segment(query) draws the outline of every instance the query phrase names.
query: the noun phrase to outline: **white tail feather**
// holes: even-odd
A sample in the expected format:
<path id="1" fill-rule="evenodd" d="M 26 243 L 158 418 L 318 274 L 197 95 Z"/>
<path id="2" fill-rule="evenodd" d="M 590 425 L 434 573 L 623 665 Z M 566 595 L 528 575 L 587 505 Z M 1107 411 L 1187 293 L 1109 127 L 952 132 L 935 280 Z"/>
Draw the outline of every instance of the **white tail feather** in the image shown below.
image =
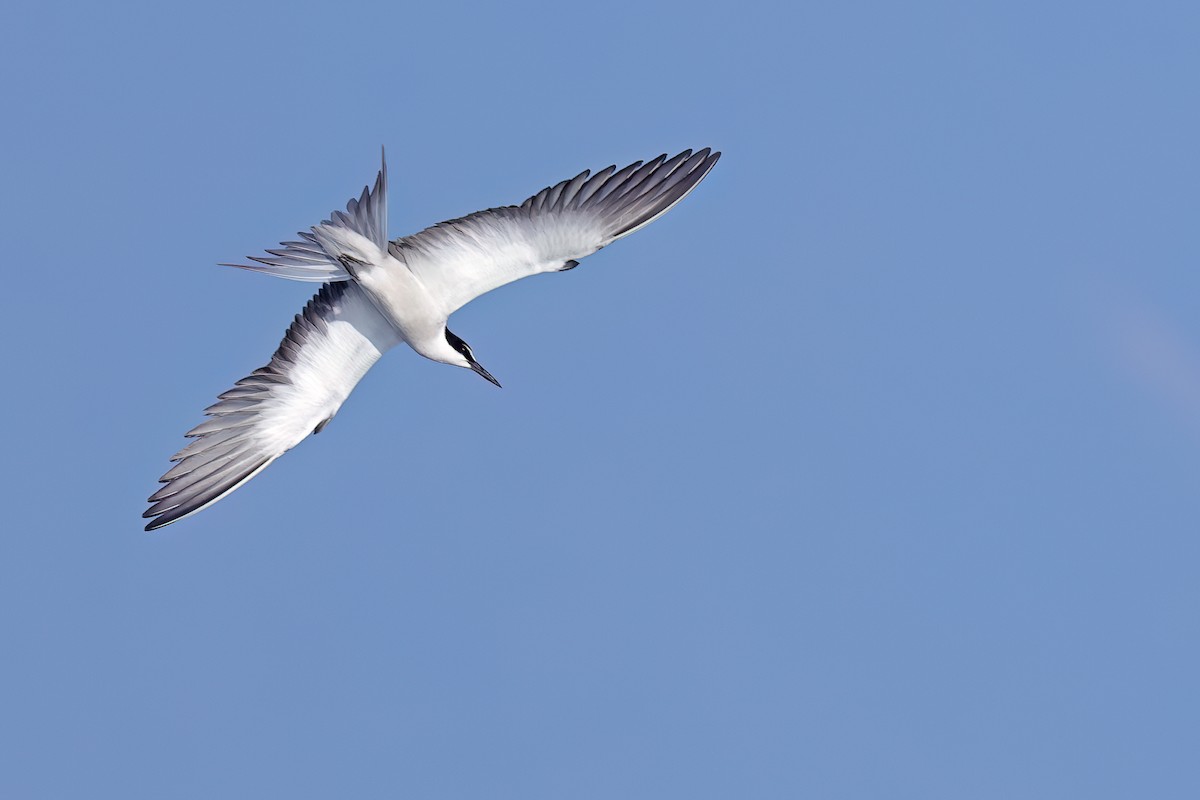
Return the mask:
<path id="1" fill-rule="evenodd" d="M 292 280 L 324 283 L 350 280 L 351 275 L 338 260 L 340 253 L 328 251 L 318 240 L 318 228 L 350 231 L 372 243 L 380 250 L 387 247 L 387 171 L 384 159 L 373 189 L 365 187 L 359 198 L 348 201 L 345 212 L 336 211 L 310 232 L 297 233 L 301 240 L 282 242 L 280 248 L 267 250 L 268 257 L 248 257 L 253 264 L 221 264 Z"/>

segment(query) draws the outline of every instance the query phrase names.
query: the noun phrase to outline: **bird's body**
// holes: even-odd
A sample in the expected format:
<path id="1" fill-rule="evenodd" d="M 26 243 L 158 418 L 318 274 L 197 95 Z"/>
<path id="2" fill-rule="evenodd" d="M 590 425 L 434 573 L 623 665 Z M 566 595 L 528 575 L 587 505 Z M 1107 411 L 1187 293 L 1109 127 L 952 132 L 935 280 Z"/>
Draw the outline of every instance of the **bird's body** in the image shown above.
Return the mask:
<path id="1" fill-rule="evenodd" d="M 705 149 L 633 164 L 619 171 L 611 166 L 593 175 L 587 172 L 536 193 L 521 205 L 486 210 L 391 241 L 386 238 L 387 196 L 386 164 L 372 188 L 325 221 L 251 265 L 232 265 L 295 280 L 325 283 L 291 325 L 270 363 L 238 382 L 205 411 L 209 418 L 186 434 L 193 441 L 171 458 L 175 465 L 159 480 L 164 485 L 149 498 L 149 531 L 199 511 L 233 491 L 331 419 L 367 370 L 389 349 L 402 341 L 427 359 L 471 369 L 498 386 L 498 382 L 476 361 L 471 348 L 445 326 L 451 313 L 480 295 L 528 275 L 572 269 L 582 258 L 657 219 L 693 190 L 721 155 Z"/>

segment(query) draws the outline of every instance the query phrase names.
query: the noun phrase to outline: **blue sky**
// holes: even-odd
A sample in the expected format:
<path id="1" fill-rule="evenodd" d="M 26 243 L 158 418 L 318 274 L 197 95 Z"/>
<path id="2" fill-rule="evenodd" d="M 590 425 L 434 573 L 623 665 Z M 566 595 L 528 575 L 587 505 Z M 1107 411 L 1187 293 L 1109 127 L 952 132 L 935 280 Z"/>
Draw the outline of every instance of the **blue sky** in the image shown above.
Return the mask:
<path id="1" fill-rule="evenodd" d="M 620 4 L 511 3 L 473 10 L 399 4 L 28 5 L 6 15 L 2 212 L 8 270 L 3 530 L 0 542 L 0 795 L 7 797 L 848 798 L 1195 797 L 1199 669 L 1200 247 L 1197 243 L 1199 14 L 1187 3 Z M 453 325 L 505 389 L 396 349 L 374 368 L 332 424 L 219 505 L 156 534 L 142 533 L 144 499 L 214 395 L 266 360 L 313 287 L 220 268 L 317 222 L 373 178 L 381 144 L 389 149 L 392 235 L 524 197 L 578 171 L 708 144 L 726 155 L 697 191 L 662 220 L 566 272 L 505 287 L 459 312 Z"/>

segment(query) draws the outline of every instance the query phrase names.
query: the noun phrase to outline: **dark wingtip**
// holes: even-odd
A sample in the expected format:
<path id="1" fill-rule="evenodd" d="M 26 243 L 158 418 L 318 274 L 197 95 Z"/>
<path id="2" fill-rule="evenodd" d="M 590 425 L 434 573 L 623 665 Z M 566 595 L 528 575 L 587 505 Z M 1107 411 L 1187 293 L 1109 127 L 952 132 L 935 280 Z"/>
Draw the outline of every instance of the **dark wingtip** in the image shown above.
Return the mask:
<path id="1" fill-rule="evenodd" d="M 141 516 L 145 519 L 150 519 L 149 523 L 145 526 L 144 530 L 150 532 L 168 525 L 172 520 L 163 521 L 161 513 L 157 513 L 151 510 L 146 510 Z"/>

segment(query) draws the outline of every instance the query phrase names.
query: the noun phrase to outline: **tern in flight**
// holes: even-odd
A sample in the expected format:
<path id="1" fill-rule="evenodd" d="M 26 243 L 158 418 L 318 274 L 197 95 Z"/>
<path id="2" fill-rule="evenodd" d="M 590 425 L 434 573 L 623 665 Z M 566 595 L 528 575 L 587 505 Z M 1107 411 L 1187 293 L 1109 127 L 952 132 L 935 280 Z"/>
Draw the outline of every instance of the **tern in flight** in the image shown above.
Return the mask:
<path id="1" fill-rule="evenodd" d="M 385 161 L 373 186 L 324 221 L 249 265 L 231 265 L 284 278 L 324 284 L 295 319 L 269 363 L 239 381 L 204 412 L 208 418 L 186 434 L 192 441 L 170 459 L 175 464 L 159 479 L 163 486 L 149 498 L 147 530 L 157 529 L 202 510 L 235 490 L 309 435 L 323 430 L 367 370 L 389 349 L 402 342 L 431 360 L 472 370 L 498 387 L 500 383 L 477 361 L 470 346 L 446 327 L 451 313 L 493 289 L 533 274 L 570 270 L 583 258 L 652 222 L 682 200 L 711 170 L 721 154 L 704 149 L 632 164 L 618 171 L 613 165 L 593 174 L 587 171 L 539 192 L 519 205 L 494 208 L 432 226 L 411 236 L 387 240 L 387 178 Z"/>

